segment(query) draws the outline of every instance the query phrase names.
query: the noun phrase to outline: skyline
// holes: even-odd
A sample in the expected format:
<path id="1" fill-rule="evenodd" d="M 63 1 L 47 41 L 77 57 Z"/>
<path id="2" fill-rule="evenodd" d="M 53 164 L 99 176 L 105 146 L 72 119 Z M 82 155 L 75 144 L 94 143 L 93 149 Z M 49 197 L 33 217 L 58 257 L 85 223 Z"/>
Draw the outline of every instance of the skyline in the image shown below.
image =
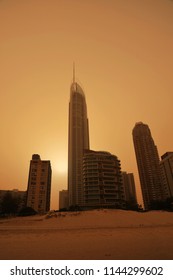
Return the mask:
<path id="1" fill-rule="evenodd" d="M 91 149 L 111 152 L 121 160 L 122 171 L 134 173 L 138 196 L 140 192 L 138 175 L 132 136 L 132 130 L 136 122 L 141 121 L 149 126 L 160 156 L 166 152 L 173 150 L 172 116 L 173 86 L 172 80 L 173 66 L 172 48 L 173 44 L 173 3 L 169 1 L 155 0 L 142 3 L 136 0 L 128 1 L 81 1 L 75 0 L 71 2 L 67 1 L 33 1 L 8 0 L 0 2 L 0 19 L 1 33 L 0 52 L 1 116 L 0 120 L 1 134 L 0 189 L 12 189 L 27 190 L 30 157 L 35 153 L 40 155 L 43 160 L 50 160 L 52 168 L 52 197 L 51 202 L 52 208 L 58 208 L 58 191 L 67 188 L 68 134 L 68 108 L 70 88 L 72 81 L 72 62 L 76 62 L 76 74 L 85 93 L 89 120 L 90 142 Z"/>

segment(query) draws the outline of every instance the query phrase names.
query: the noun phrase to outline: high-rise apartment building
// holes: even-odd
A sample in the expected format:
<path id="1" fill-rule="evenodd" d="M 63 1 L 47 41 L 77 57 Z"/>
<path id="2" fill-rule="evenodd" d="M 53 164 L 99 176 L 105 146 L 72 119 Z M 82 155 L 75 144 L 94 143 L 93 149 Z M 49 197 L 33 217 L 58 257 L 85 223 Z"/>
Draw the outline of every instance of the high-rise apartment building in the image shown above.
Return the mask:
<path id="1" fill-rule="evenodd" d="M 85 207 L 92 208 L 102 207 L 106 207 L 123 208 L 124 206 L 124 190 L 122 184 L 121 171 L 121 167 L 120 162 L 116 156 L 108 152 L 86 150 L 83 159 L 83 170 L 84 192 L 84 197 Z"/>
<path id="2" fill-rule="evenodd" d="M 125 195 L 125 200 L 127 205 L 127 209 L 129 206 L 129 208 L 133 208 L 137 207 L 137 200 L 135 184 L 134 177 L 133 173 L 128 173 L 124 171 L 122 173 L 122 179 Z"/>
<path id="3" fill-rule="evenodd" d="M 144 205 L 145 209 L 152 209 L 153 203 L 163 200 L 163 194 L 161 176 L 160 162 L 158 152 L 150 131 L 148 125 L 141 122 L 135 124 L 133 131 L 133 139 L 136 157 L 139 175 L 141 186 L 143 198 Z"/>
<path id="4" fill-rule="evenodd" d="M 165 193 L 165 198 L 173 198 L 173 152 L 166 152 L 165 154 L 161 156 L 161 166 L 163 174 L 163 185 Z"/>
<path id="5" fill-rule="evenodd" d="M 36 154 L 33 154 L 31 162 L 30 160 L 30 165 L 28 182 L 27 195 L 27 206 L 32 208 L 39 213 L 44 213 L 50 210 L 50 203 L 51 183 L 51 165 L 49 160 L 41 160 L 40 156 Z"/>
<path id="6" fill-rule="evenodd" d="M 87 109 L 85 97 L 83 90 L 73 77 L 73 82 L 71 86 L 70 92 L 69 115 L 69 128 L 68 151 L 68 182 L 69 202 L 69 206 L 83 205 L 84 199 L 83 183 L 82 172 L 82 167 L 84 150 L 89 148 L 89 131 L 87 113 Z"/>

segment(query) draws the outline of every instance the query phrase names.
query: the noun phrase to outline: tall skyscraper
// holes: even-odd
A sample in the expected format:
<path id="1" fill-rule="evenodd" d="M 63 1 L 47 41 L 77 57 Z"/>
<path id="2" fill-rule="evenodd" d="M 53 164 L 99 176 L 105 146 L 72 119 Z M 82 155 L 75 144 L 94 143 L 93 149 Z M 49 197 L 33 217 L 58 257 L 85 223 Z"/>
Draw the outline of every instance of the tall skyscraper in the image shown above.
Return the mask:
<path id="1" fill-rule="evenodd" d="M 120 208 L 124 208 L 125 204 L 124 189 L 123 189 L 121 173 L 121 167 L 120 162 L 116 156 L 108 152 L 88 150 L 86 150 L 83 159 L 83 173 L 84 189 L 85 207 L 89 208 L 106 207 Z"/>
<path id="2" fill-rule="evenodd" d="M 50 161 L 46 160 L 41 160 L 40 156 L 37 154 L 33 154 L 31 162 L 30 160 L 30 165 L 28 182 L 27 195 L 27 206 L 32 208 L 39 213 L 44 213 L 50 210 L 50 202 L 51 182 L 51 168 Z"/>
<path id="3" fill-rule="evenodd" d="M 87 109 L 85 97 L 84 93 L 82 89 L 79 84 L 75 81 L 75 77 L 73 72 L 73 82 L 70 89 L 69 117 L 69 128 L 68 151 L 68 182 L 69 202 L 69 206 L 83 205 L 84 199 L 83 179 L 82 172 L 82 167 L 84 150 L 89 148 L 89 131 L 87 113 Z"/>
<path id="4" fill-rule="evenodd" d="M 161 177 L 161 170 L 159 165 L 160 163 L 157 148 L 152 137 L 150 130 L 147 124 L 144 124 L 141 122 L 135 124 L 133 131 L 133 139 L 136 157 L 139 175 L 141 186 L 143 198 L 144 205 L 145 209 L 152 209 L 155 202 L 159 201 L 163 199 L 163 195 Z"/>

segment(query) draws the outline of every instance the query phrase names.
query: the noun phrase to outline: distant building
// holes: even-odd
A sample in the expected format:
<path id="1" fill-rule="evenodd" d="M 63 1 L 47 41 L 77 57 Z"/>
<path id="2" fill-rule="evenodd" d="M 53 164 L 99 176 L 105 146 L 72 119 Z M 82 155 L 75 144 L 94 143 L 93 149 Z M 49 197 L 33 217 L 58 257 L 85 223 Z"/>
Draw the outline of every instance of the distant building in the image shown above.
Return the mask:
<path id="1" fill-rule="evenodd" d="M 159 201 L 162 201 L 164 197 L 163 191 L 161 171 L 159 158 L 158 151 L 153 139 L 148 125 L 141 122 L 135 124 L 133 131 L 133 139 L 136 157 L 139 175 L 141 186 L 144 204 L 145 209 L 152 209 L 154 204 L 155 204 Z"/>
<path id="2" fill-rule="evenodd" d="M 173 152 L 166 152 L 165 154 L 161 156 L 161 166 L 163 174 L 163 184 L 165 192 L 165 196 L 166 198 L 170 198 L 173 197 Z"/>
<path id="3" fill-rule="evenodd" d="M 108 152 L 96 151 L 90 150 L 86 150 L 83 159 L 83 174 L 84 196 L 84 201 L 85 207 L 92 208 L 107 207 L 120 208 L 124 208 L 124 192 L 122 184 L 121 169 L 120 162 L 116 156 Z"/>
<path id="4" fill-rule="evenodd" d="M 17 209 L 17 213 L 18 212 L 23 208 L 26 206 L 26 191 L 21 191 L 17 189 L 12 189 L 14 190 L 0 190 L 0 206 L 2 202 L 5 195 L 10 194 L 12 198 L 16 199 L 18 205 Z"/>
<path id="5" fill-rule="evenodd" d="M 39 213 L 44 213 L 50 210 L 50 202 L 51 182 L 51 165 L 49 160 L 41 160 L 40 156 L 36 154 L 33 154 L 31 162 L 30 160 L 30 165 L 28 182 L 27 195 L 27 206 L 32 208 Z"/>
<path id="6" fill-rule="evenodd" d="M 129 208 L 133 208 L 137 207 L 137 200 L 135 184 L 134 177 L 133 173 L 122 172 L 122 179 L 125 195 L 125 200 L 127 205 L 127 209 L 129 206 Z"/>
<path id="7" fill-rule="evenodd" d="M 60 211 L 62 209 L 68 209 L 69 205 L 69 201 L 68 201 L 69 199 L 68 194 L 68 190 L 61 190 L 63 191 L 59 191 L 59 207 Z"/>

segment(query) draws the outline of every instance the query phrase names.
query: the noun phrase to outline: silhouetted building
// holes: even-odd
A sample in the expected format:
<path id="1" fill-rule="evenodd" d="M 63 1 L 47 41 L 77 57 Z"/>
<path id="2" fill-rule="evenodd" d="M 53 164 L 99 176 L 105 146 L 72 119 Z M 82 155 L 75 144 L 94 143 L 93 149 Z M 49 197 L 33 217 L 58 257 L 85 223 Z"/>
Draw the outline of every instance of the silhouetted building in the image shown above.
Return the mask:
<path id="1" fill-rule="evenodd" d="M 2 202 L 3 202 L 5 197 L 7 198 L 7 196 L 11 197 L 10 201 L 14 203 L 14 201 L 16 205 L 15 209 L 16 207 L 16 213 L 17 213 L 23 208 L 26 206 L 26 196 L 27 192 L 25 191 L 21 191 L 17 189 L 12 189 L 14 190 L 0 190 L 0 210 L 1 212 L 1 208 Z M 10 203 L 9 200 L 10 199 L 7 199 L 7 203 Z"/>
<path id="2" fill-rule="evenodd" d="M 133 131 L 133 139 L 136 157 L 139 175 L 141 186 L 143 198 L 144 205 L 145 209 L 152 209 L 154 204 L 158 201 L 163 200 L 163 190 L 161 180 L 161 171 L 159 163 L 160 163 L 157 148 L 154 142 L 149 128 L 147 124 L 144 124 L 141 122 L 135 124 Z"/>
<path id="3" fill-rule="evenodd" d="M 85 97 L 84 93 L 81 87 L 75 81 L 73 76 L 73 82 L 71 86 L 70 92 L 69 115 L 69 128 L 68 151 L 68 182 L 69 202 L 69 206 L 79 206 L 83 204 L 84 200 L 83 184 L 82 171 L 82 165 L 83 159 L 84 149 L 89 149 L 89 133 L 87 113 L 87 109 Z"/>
<path id="4" fill-rule="evenodd" d="M 163 174 L 163 184 L 165 192 L 165 196 L 166 198 L 170 198 L 173 197 L 173 152 L 166 152 L 165 154 L 161 156 L 161 166 Z"/>
<path id="5" fill-rule="evenodd" d="M 59 207 L 60 211 L 62 209 L 68 209 L 69 205 L 69 203 L 68 190 L 61 190 L 63 191 L 59 191 Z"/>
<path id="6" fill-rule="evenodd" d="M 121 169 L 120 162 L 116 156 L 108 152 L 86 150 L 84 155 L 83 162 L 83 170 L 84 192 L 84 199 L 85 207 L 91 208 L 107 207 L 120 208 L 124 208 L 124 192 L 122 184 Z"/>
<path id="7" fill-rule="evenodd" d="M 27 195 L 27 206 L 32 208 L 39 213 L 44 213 L 50 210 L 50 202 L 51 182 L 51 165 L 49 160 L 41 160 L 40 156 L 36 154 L 33 154 L 31 162 L 30 160 L 30 165 L 28 182 Z"/>
<path id="8" fill-rule="evenodd" d="M 122 172 L 122 179 L 125 195 L 125 199 L 127 208 L 131 209 L 134 208 L 134 210 L 137 206 L 137 200 L 135 184 L 134 177 L 133 173 Z"/>

